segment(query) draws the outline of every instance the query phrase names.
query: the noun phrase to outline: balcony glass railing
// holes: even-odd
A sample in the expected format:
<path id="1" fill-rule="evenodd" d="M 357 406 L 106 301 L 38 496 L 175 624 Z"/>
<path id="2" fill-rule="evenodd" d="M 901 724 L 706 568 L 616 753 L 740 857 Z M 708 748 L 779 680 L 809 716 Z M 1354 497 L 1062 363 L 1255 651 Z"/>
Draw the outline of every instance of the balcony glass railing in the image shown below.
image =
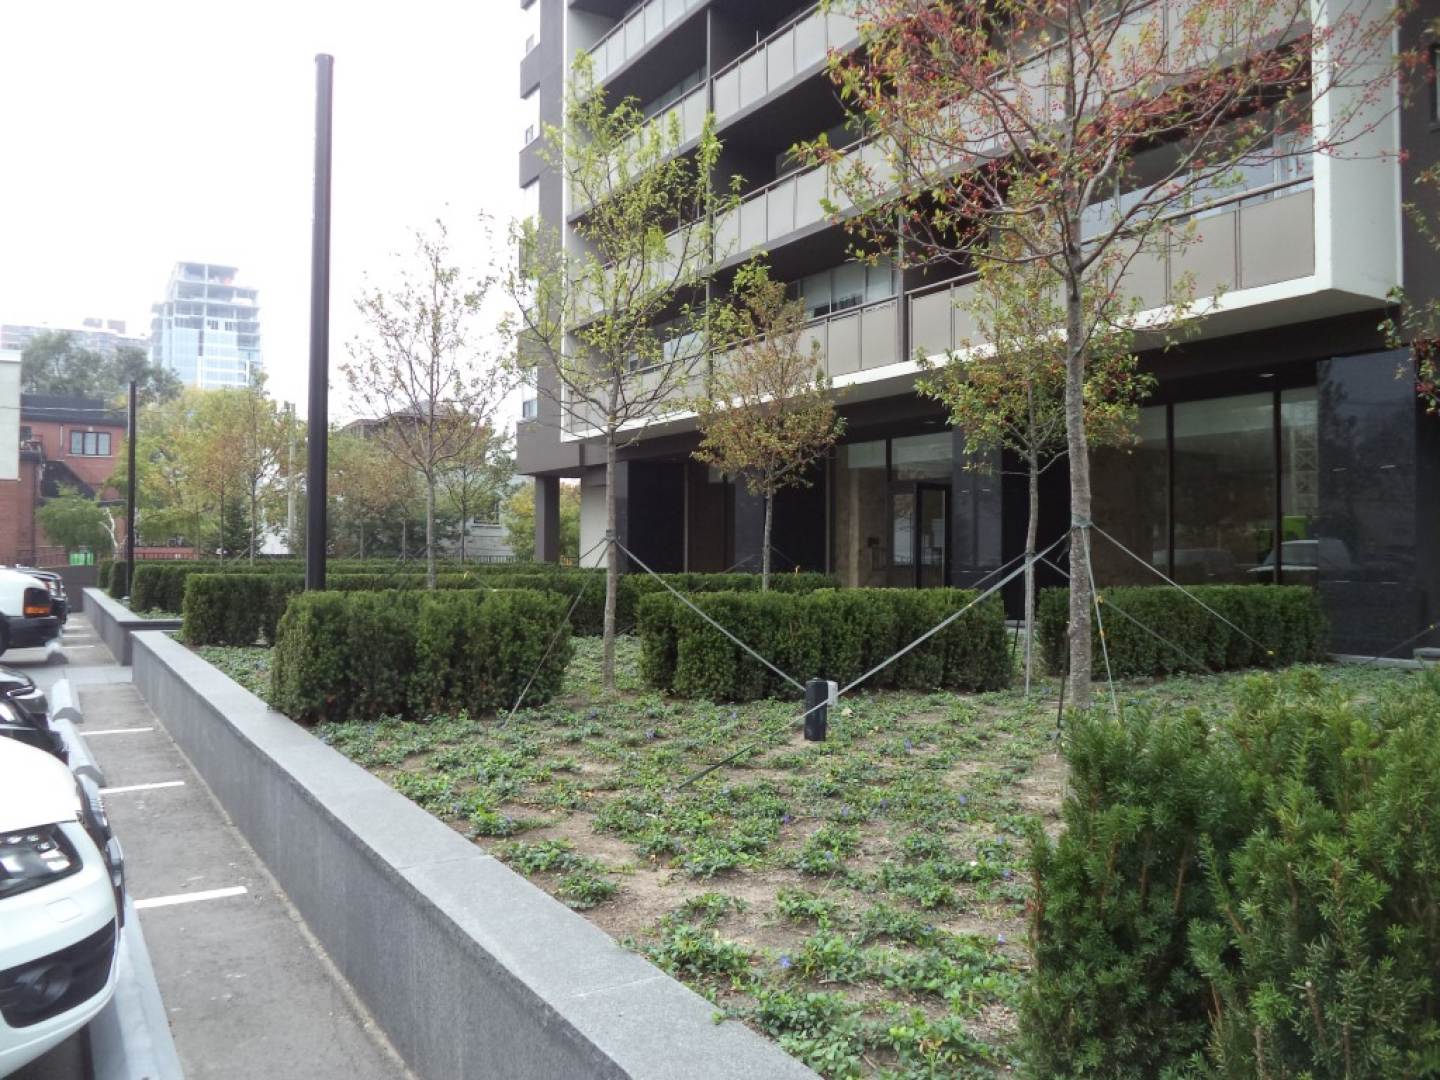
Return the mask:
<path id="1" fill-rule="evenodd" d="M 718 121 L 722 122 L 773 93 L 797 75 L 824 61 L 829 49 L 850 46 L 858 39 L 857 22 L 852 15 L 838 10 L 824 11 L 819 4 L 786 24 L 720 71 L 715 78 L 715 110 Z"/>
<path id="2" fill-rule="evenodd" d="M 674 149 L 679 149 L 699 137 L 705 124 L 706 84 L 702 82 L 678 100 L 669 105 L 648 121 L 630 139 L 623 153 L 632 157 L 635 149 L 652 132 L 652 125 L 661 125 L 662 138 L 668 146 L 670 126 L 678 121 L 678 142 L 674 143 Z M 579 189 L 572 185 L 571 190 L 572 213 L 579 213 L 589 208 L 592 203 Z M 612 165 L 611 185 L 616 185 L 618 181 Z"/>
<path id="3" fill-rule="evenodd" d="M 1306 277 L 1314 273 L 1314 207 L 1311 181 L 1307 178 L 1241 192 L 1183 216 L 1194 217 L 1195 238 L 1138 255 L 1130 264 L 1120 291 L 1139 300 L 1143 308 L 1157 308 L 1176 299 L 1175 287 L 1185 273 L 1192 276 L 1195 300 Z M 908 296 L 908 312 L 912 350 L 931 356 L 963 347 L 979 338 L 979 330 L 970 307 L 974 296 L 974 274 Z"/>
<path id="4" fill-rule="evenodd" d="M 590 49 L 594 82 L 598 85 L 602 83 L 684 17 L 688 12 L 701 5 L 706 0 L 649 0 L 635 8 L 609 31 Z"/>

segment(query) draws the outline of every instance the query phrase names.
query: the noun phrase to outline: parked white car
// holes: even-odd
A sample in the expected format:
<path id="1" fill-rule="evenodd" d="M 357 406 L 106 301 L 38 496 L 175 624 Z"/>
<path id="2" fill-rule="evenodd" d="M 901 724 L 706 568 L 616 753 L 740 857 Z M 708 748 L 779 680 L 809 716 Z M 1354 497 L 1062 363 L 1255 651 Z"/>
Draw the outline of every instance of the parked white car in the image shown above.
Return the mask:
<path id="1" fill-rule="evenodd" d="M 58 608 L 49 585 L 37 577 L 10 568 L 0 568 L 0 655 L 8 649 L 43 646 L 60 635 L 63 623 L 63 606 Z"/>
<path id="2" fill-rule="evenodd" d="M 120 859 L 93 787 L 89 791 L 57 757 L 10 738 L 0 738 L 0 1078 L 37 1058 L 83 1027 L 113 998 L 116 981 L 116 959 L 122 920 Z"/>

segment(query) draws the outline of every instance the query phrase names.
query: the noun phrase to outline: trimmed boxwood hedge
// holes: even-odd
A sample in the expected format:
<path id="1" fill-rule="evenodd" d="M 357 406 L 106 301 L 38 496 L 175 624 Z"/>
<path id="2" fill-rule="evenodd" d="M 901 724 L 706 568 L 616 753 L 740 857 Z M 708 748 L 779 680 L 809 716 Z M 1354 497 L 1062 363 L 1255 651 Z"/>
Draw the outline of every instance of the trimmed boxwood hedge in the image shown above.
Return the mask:
<path id="1" fill-rule="evenodd" d="M 464 709 L 476 713 L 512 706 L 534 672 L 524 704 L 544 704 L 558 691 L 571 651 L 564 599 L 552 592 L 477 589 L 436 593 L 415 591 L 313 592 L 293 597 L 279 623 L 272 665 L 272 704 L 297 721 L 370 721 L 385 715 L 425 716 L 435 712 Z"/>
<path id="2" fill-rule="evenodd" d="M 971 601 L 977 593 L 958 589 L 829 589 L 803 593 L 733 592 L 693 595 L 695 606 L 799 681 L 817 677 L 848 683 L 895 653 Z M 680 696 L 737 702 L 762 697 L 795 697 L 798 692 L 667 593 L 647 595 L 639 602 L 639 627 L 642 644 L 642 673 L 649 684 Z M 970 610 L 941 632 L 873 676 L 865 688 L 995 690 L 1010 685 L 1011 663 L 1001 603 L 994 597 Z"/>
<path id="3" fill-rule="evenodd" d="M 276 626 L 289 597 L 303 590 L 303 573 L 282 573 L 272 568 L 254 573 L 239 572 L 236 566 L 248 569 L 248 564 L 185 564 L 142 565 L 137 568 L 135 610 L 180 610 L 185 617 L 183 636 L 192 645 L 225 644 L 253 644 L 261 637 L 273 644 Z M 604 580 L 602 571 L 551 567 L 536 572 L 451 572 L 437 574 L 437 587 L 445 590 L 482 588 L 527 589 L 557 593 L 567 598 L 566 608 L 577 596 L 581 597 L 570 619 L 575 634 L 598 635 L 603 630 Z M 424 590 L 427 576 L 423 573 L 355 572 L 342 563 L 333 568 L 326 585 L 333 591 Z M 759 590 L 760 575 L 744 573 L 720 574 L 681 573 L 661 575 L 675 589 L 688 593 Z M 623 631 L 637 622 L 637 602 L 644 596 L 666 591 L 661 581 L 647 574 L 623 574 L 617 596 L 617 623 Z M 832 576 L 816 573 L 773 575 L 772 592 L 808 592 L 836 586 Z M 189 599 L 196 579 L 205 581 L 193 602 Z"/>
<path id="4" fill-rule="evenodd" d="M 1180 672 L 1203 672 L 1255 667 L 1277 667 L 1323 659 L 1327 627 L 1317 592 L 1306 586 L 1237 585 L 1188 587 L 1188 591 L 1245 633 L 1239 634 L 1178 589 L 1170 587 L 1119 587 L 1100 590 L 1110 668 L 1116 677 L 1156 676 Z M 1065 665 L 1068 615 L 1068 589 L 1043 590 L 1037 606 L 1037 638 L 1051 674 L 1061 674 Z M 1092 622 L 1096 679 L 1106 677 L 1097 627 Z M 1127 615 L 1174 643 L 1168 646 L 1123 616 Z"/>

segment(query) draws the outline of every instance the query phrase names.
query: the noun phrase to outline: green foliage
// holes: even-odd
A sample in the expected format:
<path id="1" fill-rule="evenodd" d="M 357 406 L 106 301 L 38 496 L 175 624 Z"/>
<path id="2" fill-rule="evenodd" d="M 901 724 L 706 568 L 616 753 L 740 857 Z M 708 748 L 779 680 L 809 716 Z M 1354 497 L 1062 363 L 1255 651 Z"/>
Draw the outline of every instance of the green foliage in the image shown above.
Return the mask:
<path id="1" fill-rule="evenodd" d="M 151 365 L 144 350 L 133 346 L 120 346 L 109 356 L 83 348 L 68 331 L 46 331 L 35 336 L 25 347 L 21 356 L 23 390 L 27 393 L 82 396 L 102 399 L 118 408 L 130 381 L 136 381 L 138 399 L 143 404 L 174 399 L 181 392 L 182 384 L 173 372 L 158 365 Z"/>
<path id="2" fill-rule="evenodd" d="M 506 542 L 519 561 L 528 562 L 534 558 L 535 546 L 535 488 L 533 483 L 523 483 L 511 493 L 502 510 L 502 520 L 506 528 Z M 559 500 L 560 533 L 558 554 L 561 559 L 578 560 L 579 552 L 581 491 L 579 484 L 561 482 Z"/>
<path id="3" fill-rule="evenodd" d="M 1235 586 L 1191 586 L 1187 591 L 1221 615 L 1242 634 L 1175 587 L 1120 587 L 1101 590 L 1101 605 L 1110 669 L 1116 678 L 1236 669 L 1246 667 L 1280 667 L 1322 658 L 1327 627 L 1316 591 L 1304 586 L 1239 585 Z M 1058 674 L 1065 664 L 1068 595 L 1062 588 L 1042 591 L 1037 618 L 1037 636 L 1051 674 Z M 1096 678 L 1105 677 L 1097 620 L 1092 620 Z M 1168 646 L 1141 626 L 1170 641 Z"/>
<path id="4" fill-rule="evenodd" d="M 191 645 L 252 645 L 262 638 L 274 645 L 277 625 L 291 597 L 304 589 L 303 575 L 276 574 L 190 574 L 180 579 L 184 587 L 182 636 Z"/>
<path id="5" fill-rule="evenodd" d="M 1223 1077 L 1422 1076 L 1440 1070 L 1440 893 L 1434 868 L 1440 861 L 1440 679 L 1432 674 L 1373 696 L 1351 697 L 1323 685 L 1312 671 L 1251 678 L 1238 697 L 1234 715 L 1213 726 L 1194 712 L 1178 715 L 1131 708 L 1121 720 L 1091 712 L 1073 718 L 1065 751 L 1072 771 L 1063 834 L 1054 842 L 1035 829 L 1032 848 L 1034 973 L 1022 1003 L 1025 1056 L 1035 1075 L 1141 1077 L 1204 1073 Z"/>
<path id="6" fill-rule="evenodd" d="M 426 715 L 429 710 L 462 709 L 478 712 L 512 706 L 534 672 L 526 702 L 533 704 L 545 701 L 557 690 L 570 654 L 563 600 L 553 595 L 521 591 L 467 590 L 436 593 L 417 591 L 303 593 L 291 599 L 278 625 L 272 670 L 272 704 L 297 720 L 364 720 L 386 715 Z"/>
<path id="7" fill-rule="evenodd" d="M 659 943 L 646 950 L 648 957 L 665 971 L 677 975 L 714 975 L 727 976 L 734 982 L 748 974 L 752 958 L 750 953 L 741 946 L 720 937 L 715 931 L 678 920 L 673 920 L 665 928 Z"/>
<path id="8" fill-rule="evenodd" d="M 68 549 L 88 548 L 98 553 L 109 553 L 113 547 L 109 527 L 109 515 L 97 502 L 72 489 L 63 489 L 60 495 L 45 501 L 34 516 L 50 542 Z"/>
<path id="9" fill-rule="evenodd" d="M 850 589 L 768 594 L 730 592 L 692 597 L 697 607 L 783 670 L 800 679 L 823 676 L 846 684 L 902 649 L 974 599 L 975 593 L 963 590 Z M 766 696 L 793 696 L 794 689 L 669 595 L 651 595 L 639 603 L 643 672 L 649 684 L 681 696 L 743 701 Z M 1011 673 L 1002 609 L 997 599 L 980 604 L 870 679 L 866 688 L 948 688 L 986 690 L 1007 687 Z"/>

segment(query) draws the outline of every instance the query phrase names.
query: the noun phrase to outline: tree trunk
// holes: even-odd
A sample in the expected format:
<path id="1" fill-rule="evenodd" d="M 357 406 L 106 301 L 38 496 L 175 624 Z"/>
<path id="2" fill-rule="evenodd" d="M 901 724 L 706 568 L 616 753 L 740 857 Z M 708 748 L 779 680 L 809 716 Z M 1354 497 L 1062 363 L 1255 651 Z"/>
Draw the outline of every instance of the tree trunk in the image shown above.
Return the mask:
<path id="1" fill-rule="evenodd" d="M 433 477 L 427 477 L 425 518 L 426 540 L 426 563 L 427 589 L 432 591 L 436 589 L 436 562 L 434 536 L 435 522 L 435 482 Z"/>
<path id="2" fill-rule="evenodd" d="M 255 562 L 257 550 L 258 510 L 258 497 L 252 488 L 250 512 L 250 529 L 249 562 L 253 567 Z"/>
<path id="3" fill-rule="evenodd" d="M 466 561 L 466 554 L 468 530 L 468 504 L 462 502 L 461 510 L 460 533 L 460 549 L 459 554 L 462 567 Z"/>
<path id="4" fill-rule="evenodd" d="M 613 431 L 607 437 L 606 454 L 606 522 L 607 536 L 612 542 L 607 545 L 606 589 L 603 622 L 602 651 L 603 655 L 602 670 L 603 687 L 608 693 L 615 689 L 614 668 L 615 654 L 616 608 L 618 589 L 620 551 L 614 541 L 617 527 L 615 490 L 616 450 Z"/>
<path id="5" fill-rule="evenodd" d="M 765 500 L 765 510 L 763 532 L 762 555 L 762 574 L 761 591 L 768 591 L 771 571 L 771 541 L 773 518 L 773 507 L 774 497 L 773 493 L 767 493 Z"/>
<path id="6" fill-rule="evenodd" d="M 1029 456 L 1029 513 L 1025 548 L 1026 566 L 1024 580 L 1024 632 L 1026 636 L 1024 660 L 1025 668 L 1025 693 L 1028 697 L 1032 688 L 1035 635 L 1035 611 L 1036 599 L 1034 558 L 1037 548 L 1039 501 L 1039 482 L 1040 478 L 1038 455 L 1032 450 Z"/>
<path id="7" fill-rule="evenodd" d="M 408 511 L 402 520 L 401 541 L 401 559 L 402 563 L 408 563 Z"/>
<path id="8" fill-rule="evenodd" d="M 365 557 L 365 526 L 362 519 L 359 528 L 359 558 L 363 561 Z"/>
<path id="9" fill-rule="evenodd" d="M 1091 486 L 1083 394 L 1086 357 L 1083 338 L 1082 273 L 1078 263 L 1080 252 L 1074 247 L 1067 253 L 1066 338 L 1067 344 L 1065 398 L 1065 414 L 1068 456 L 1070 465 L 1070 494 L 1071 516 L 1069 570 L 1069 696 L 1075 708 L 1085 708 L 1091 700 L 1092 659 L 1089 530 L 1091 507 Z"/>

